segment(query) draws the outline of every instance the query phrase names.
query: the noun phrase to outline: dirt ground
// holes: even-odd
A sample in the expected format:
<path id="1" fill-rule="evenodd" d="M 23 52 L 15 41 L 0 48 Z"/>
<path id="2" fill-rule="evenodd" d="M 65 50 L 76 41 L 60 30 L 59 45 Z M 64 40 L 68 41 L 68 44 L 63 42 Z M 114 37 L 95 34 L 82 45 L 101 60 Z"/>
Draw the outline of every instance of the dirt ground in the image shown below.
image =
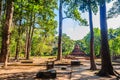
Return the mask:
<path id="1" fill-rule="evenodd" d="M 5 69 L 2 68 L 2 64 L 0 64 L 0 80 L 44 80 L 42 79 L 37 79 L 36 76 L 37 72 L 41 71 L 39 70 L 44 70 L 46 69 L 46 65 L 45 67 L 44 65 L 46 61 L 51 61 L 56 59 L 52 58 L 33 58 L 33 63 L 28 63 L 24 64 L 26 63 L 15 62 L 11 62 L 7 65 L 10 65 Z M 94 71 L 90 71 L 89 69 L 90 65 L 89 65 L 90 63 L 88 59 L 83 58 L 79 58 L 79 59 L 81 63 L 81 65 L 76 67 L 72 67 L 69 65 L 70 64 L 71 60 L 72 59 L 62 59 L 64 60 L 60 62 L 56 61 L 55 64 L 62 64 L 60 63 L 68 64 L 63 66 L 63 65 L 58 66 L 56 65 L 54 69 L 56 70 L 58 74 L 57 73 L 57 78 L 55 79 L 44 79 L 47 80 L 117 80 L 116 77 L 113 76 L 109 77 L 101 77 L 94 75 L 100 70 Z M 115 70 L 120 73 L 120 63 L 114 63 L 117 65 L 114 65 Z M 61 67 L 66 67 L 66 70 L 61 70 Z M 97 65 L 97 68 L 100 69 L 100 65 Z M 101 61 L 97 60 L 96 60 L 98 64 Z"/>

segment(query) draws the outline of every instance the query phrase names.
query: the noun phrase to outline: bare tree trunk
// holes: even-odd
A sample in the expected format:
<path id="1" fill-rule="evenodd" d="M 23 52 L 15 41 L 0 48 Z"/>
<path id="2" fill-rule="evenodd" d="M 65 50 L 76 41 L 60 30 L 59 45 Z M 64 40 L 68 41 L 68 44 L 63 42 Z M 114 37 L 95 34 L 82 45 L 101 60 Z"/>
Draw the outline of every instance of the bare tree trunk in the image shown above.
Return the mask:
<path id="1" fill-rule="evenodd" d="M 18 32 L 18 36 L 16 40 L 16 49 L 15 60 L 18 60 L 20 51 L 20 42 L 21 32 L 21 28 L 22 20 L 20 20 L 19 23 L 20 24 L 19 27 Z M 21 17 L 21 19 L 22 19 L 22 18 Z"/>
<path id="2" fill-rule="evenodd" d="M 88 7 L 89 5 L 89 17 L 90 31 L 90 66 L 91 64 L 90 70 L 96 70 L 97 69 L 96 66 L 94 58 L 95 57 L 94 52 L 94 35 L 93 28 L 92 15 L 91 6 L 89 1 Z"/>
<path id="3" fill-rule="evenodd" d="M 7 67 L 7 63 L 9 52 L 9 48 L 10 34 L 10 27 L 12 22 L 13 12 L 13 0 L 7 0 L 7 5 L 6 12 L 6 16 L 5 23 L 3 29 L 2 42 L 2 47 L 0 57 L 0 62 L 4 62 L 4 66 Z"/>
<path id="4" fill-rule="evenodd" d="M 27 56 L 27 50 L 28 38 L 28 27 L 26 30 L 26 36 L 25 47 L 25 59 Z"/>
<path id="5" fill-rule="evenodd" d="M 17 43 L 16 44 L 16 49 L 15 60 L 18 60 L 19 52 L 19 41 L 17 37 L 17 41 L 16 39 Z"/>
<path id="6" fill-rule="evenodd" d="M 60 0 L 59 9 L 59 30 L 58 43 L 58 51 L 57 60 L 62 60 L 62 22 L 63 18 L 62 13 L 62 4 L 63 0 Z"/>
<path id="7" fill-rule="evenodd" d="M 30 18 L 31 16 L 30 20 L 30 24 L 31 23 L 28 29 L 29 29 L 28 34 L 28 38 L 27 41 L 28 39 L 27 44 L 27 50 L 26 59 L 29 59 L 30 55 L 31 45 L 31 36 L 33 23 L 32 20 L 33 17 L 32 14 L 33 16 L 32 12 Z"/>
<path id="8" fill-rule="evenodd" d="M 2 0 L 0 0 L 0 18 L 1 20 L 1 16 L 2 8 Z"/>
<path id="9" fill-rule="evenodd" d="M 98 74 L 100 76 L 105 76 L 114 75 L 114 72 L 111 60 L 109 49 L 108 39 L 107 28 L 106 13 L 106 4 L 105 0 L 103 0 L 103 3 L 100 3 L 100 21 L 101 35 L 101 52 L 102 64 L 101 69 Z"/>
<path id="10" fill-rule="evenodd" d="M 28 33 L 28 39 L 27 48 L 27 52 L 26 59 L 30 60 L 29 59 L 30 53 L 30 33 Z"/>
<path id="11" fill-rule="evenodd" d="M 20 9 L 21 9 L 20 13 L 19 17 L 20 16 L 19 24 L 18 28 L 19 26 L 18 31 L 18 36 L 16 40 L 16 51 L 15 60 L 18 60 L 20 51 L 20 41 L 21 37 L 20 39 L 21 35 L 21 31 L 22 21 L 22 5 L 19 5 Z M 22 0 L 21 0 L 21 4 L 22 2 Z"/>
<path id="12" fill-rule="evenodd" d="M 32 44 L 32 40 L 35 27 L 34 25 L 35 21 L 35 15 L 34 13 L 33 23 L 33 27 L 31 31 L 31 36 L 30 43 L 30 52 L 31 50 L 32 45 L 31 44 Z"/>

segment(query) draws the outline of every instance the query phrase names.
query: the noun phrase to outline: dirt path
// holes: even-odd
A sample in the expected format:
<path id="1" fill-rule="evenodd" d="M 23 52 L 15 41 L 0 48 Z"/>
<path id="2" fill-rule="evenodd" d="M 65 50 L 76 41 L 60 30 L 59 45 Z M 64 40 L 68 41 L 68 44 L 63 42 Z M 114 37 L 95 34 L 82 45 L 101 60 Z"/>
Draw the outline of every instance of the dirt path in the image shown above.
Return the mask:
<path id="1" fill-rule="evenodd" d="M 56 72 L 61 74 L 58 74 L 57 73 L 57 78 L 54 80 L 115 80 L 117 79 L 113 76 L 110 78 L 96 76 L 94 73 L 98 72 L 96 71 L 92 71 L 88 70 L 89 68 L 89 60 L 80 59 L 82 65 L 81 65 L 78 67 L 72 67 L 72 68 L 68 66 L 67 68 L 70 70 L 60 70 L 60 67 L 59 66 L 55 66 L 55 69 L 58 71 Z M 4 68 L 0 67 L 0 80 L 43 80 L 41 79 L 36 79 L 35 77 L 37 72 L 41 70 L 46 69 L 46 67 L 44 66 L 8 66 L 8 68 L 6 69 L 2 69 Z M 42 59 L 36 58 L 34 61 L 34 63 L 41 64 L 39 63 L 43 63 L 49 59 Z M 63 74 L 59 73 L 63 71 L 63 73 L 69 71 L 72 70 L 72 73 L 70 74 Z M 120 66 L 114 66 L 116 70 L 120 73 Z M 70 60 L 64 60 L 64 63 L 65 61 L 69 62 L 72 60 L 68 59 Z M 101 67 L 97 65 L 98 69 L 99 68 Z M 48 78 L 47 80 L 49 80 Z"/>

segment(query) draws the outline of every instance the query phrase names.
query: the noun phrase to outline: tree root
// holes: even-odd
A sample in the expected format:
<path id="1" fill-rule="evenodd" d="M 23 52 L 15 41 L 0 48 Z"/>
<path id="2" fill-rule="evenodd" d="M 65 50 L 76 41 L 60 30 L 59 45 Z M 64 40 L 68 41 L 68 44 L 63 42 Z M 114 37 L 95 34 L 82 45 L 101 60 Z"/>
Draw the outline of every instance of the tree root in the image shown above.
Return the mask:
<path id="1" fill-rule="evenodd" d="M 92 67 L 91 66 L 90 70 L 94 71 L 98 69 L 96 67 Z"/>
<path id="2" fill-rule="evenodd" d="M 118 80 L 120 80 L 120 74 L 116 71 L 114 70 L 115 75 L 117 79 Z"/>
<path id="3" fill-rule="evenodd" d="M 105 77 L 110 77 L 110 75 L 108 73 L 104 71 L 101 71 L 95 74 L 98 76 Z"/>
<path id="4" fill-rule="evenodd" d="M 100 72 L 96 73 L 96 75 L 103 77 L 112 77 L 109 75 L 113 75 L 117 77 L 115 78 L 118 80 L 120 80 L 120 75 L 117 71 L 113 70 L 113 72 L 109 73 L 101 70 Z"/>

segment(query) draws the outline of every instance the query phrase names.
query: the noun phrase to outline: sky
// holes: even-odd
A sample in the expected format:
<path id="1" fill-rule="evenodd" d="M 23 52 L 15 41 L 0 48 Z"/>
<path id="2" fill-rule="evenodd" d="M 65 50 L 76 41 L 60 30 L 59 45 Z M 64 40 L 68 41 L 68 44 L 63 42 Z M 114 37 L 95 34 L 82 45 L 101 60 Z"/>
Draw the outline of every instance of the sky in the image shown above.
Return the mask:
<path id="1" fill-rule="evenodd" d="M 63 20 L 63 33 L 65 33 L 69 36 L 70 36 L 71 39 L 75 40 L 79 40 L 85 37 L 89 31 L 89 26 L 82 26 L 78 25 L 78 23 L 71 19 L 67 19 Z M 119 24 L 120 18 L 120 16 L 113 18 L 107 20 L 108 29 L 109 28 L 113 28 L 114 29 L 120 27 L 120 22 Z M 94 29 L 96 27 L 100 28 L 99 13 L 98 11 L 97 15 L 93 15 L 93 23 Z M 89 25 L 88 17 L 88 13 L 86 12 L 87 13 L 82 13 L 81 17 L 82 15 L 82 17 L 87 19 Z M 108 3 L 110 4 L 107 4 L 107 10 L 108 10 L 112 7 L 112 3 Z M 58 32 L 58 27 L 57 30 Z"/>

